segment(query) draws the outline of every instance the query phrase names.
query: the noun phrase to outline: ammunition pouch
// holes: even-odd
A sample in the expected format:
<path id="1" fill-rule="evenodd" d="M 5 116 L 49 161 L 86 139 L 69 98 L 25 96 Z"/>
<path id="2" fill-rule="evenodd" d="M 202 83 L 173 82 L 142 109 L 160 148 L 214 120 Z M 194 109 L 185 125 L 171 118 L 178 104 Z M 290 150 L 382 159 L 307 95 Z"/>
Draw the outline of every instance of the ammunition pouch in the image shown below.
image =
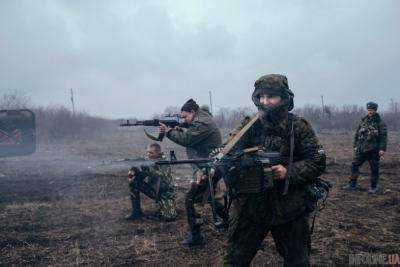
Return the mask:
<path id="1" fill-rule="evenodd" d="M 328 196 L 330 189 L 332 186 L 329 182 L 318 178 L 315 182 L 310 185 L 309 184 L 306 188 L 306 197 L 305 201 L 306 211 L 308 213 L 313 213 L 317 208 L 319 212 L 320 211 L 325 207 L 325 201 Z M 318 201 L 322 201 L 321 205 Z"/>
<path id="2" fill-rule="evenodd" d="M 240 194 L 257 193 L 264 192 L 269 189 L 273 188 L 275 181 L 275 175 L 272 171 L 265 173 L 263 168 L 267 168 L 279 164 L 280 160 L 280 156 L 276 157 L 277 154 L 270 158 L 256 155 L 247 155 L 243 156 L 241 160 L 237 162 L 230 172 L 229 176 L 231 180 L 229 184 L 231 184 L 235 189 L 236 193 Z"/>
<path id="3" fill-rule="evenodd" d="M 236 173 L 232 174 L 235 178 L 236 181 L 235 186 L 237 193 L 241 194 L 252 193 L 259 193 L 263 191 L 264 191 L 264 178 L 263 169 L 258 167 L 259 168 L 255 167 L 253 168 L 243 169 L 239 169 Z"/>

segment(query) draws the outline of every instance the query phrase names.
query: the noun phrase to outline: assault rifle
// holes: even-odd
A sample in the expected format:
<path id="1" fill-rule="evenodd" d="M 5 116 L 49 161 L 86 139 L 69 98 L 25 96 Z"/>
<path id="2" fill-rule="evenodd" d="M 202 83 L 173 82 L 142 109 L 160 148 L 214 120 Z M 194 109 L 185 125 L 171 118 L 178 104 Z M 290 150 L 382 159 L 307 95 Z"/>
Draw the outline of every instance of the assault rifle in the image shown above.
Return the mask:
<path id="1" fill-rule="evenodd" d="M 160 126 L 160 123 L 164 124 L 171 128 L 174 128 L 178 126 L 181 127 L 187 127 L 187 124 L 179 122 L 179 117 L 175 116 L 173 116 L 177 118 L 175 119 L 161 119 L 141 120 L 137 120 L 136 122 L 132 123 L 128 120 L 127 119 L 125 123 L 120 124 L 120 127 L 124 127 L 143 126 L 151 126 L 156 127 Z M 153 136 L 150 134 L 145 130 L 144 131 L 146 136 L 152 140 L 157 141 L 162 141 L 165 135 L 160 133 L 157 137 Z"/>
<path id="2" fill-rule="evenodd" d="M 152 119 L 150 120 L 137 120 L 136 122 L 132 123 L 128 120 L 124 123 L 120 124 L 121 127 L 142 126 L 160 126 L 160 123 L 162 123 L 172 128 L 180 125 L 179 121 L 172 119 L 162 120 L 156 119 Z"/>
<path id="3" fill-rule="evenodd" d="M 208 184 L 210 192 L 213 217 L 214 224 L 216 227 L 221 224 L 216 212 L 213 183 L 213 177 L 222 178 L 228 187 L 230 200 L 236 198 L 239 191 L 237 186 L 240 182 L 240 178 L 248 171 L 255 171 L 258 176 L 255 180 L 259 187 L 260 192 L 266 190 L 270 181 L 264 177 L 264 169 L 281 163 L 281 156 L 279 152 L 265 152 L 258 147 L 254 147 L 237 152 L 230 155 L 226 155 L 222 157 L 218 157 L 194 159 L 180 160 L 173 159 L 169 160 L 160 160 L 155 162 L 155 164 L 160 165 L 199 164 L 205 171 L 206 176 L 208 176 Z"/>

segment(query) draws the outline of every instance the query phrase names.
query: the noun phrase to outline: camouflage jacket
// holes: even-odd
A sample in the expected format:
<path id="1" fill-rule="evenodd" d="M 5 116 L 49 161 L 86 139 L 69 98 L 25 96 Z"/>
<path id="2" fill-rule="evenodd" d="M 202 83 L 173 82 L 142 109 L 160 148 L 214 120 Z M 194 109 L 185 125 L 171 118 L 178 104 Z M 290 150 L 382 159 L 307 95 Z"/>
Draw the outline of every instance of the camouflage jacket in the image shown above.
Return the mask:
<path id="1" fill-rule="evenodd" d="M 266 191 L 268 202 L 268 207 L 266 218 L 271 225 L 275 225 L 284 223 L 294 219 L 305 211 L 306 187 L 318 178 L 326 168 L 326 158 L 322 148 L 311 126 L 305 119 L 290 114 L 277 125 L 273 125 L 267 122 L 258 120 L 240 140 L 235 149 L 242 149 L 256 146 L 260 146 L 267 151 L 276 151 L 281 153 L 283 164 L 288 170 L 290 150 L 290 140 L 291 120 L 293 120 L 294 142 L 294 156 L 293 160 L 292 171 L 285 179 L 289 179 L 289 190 L 287 195 L 282 194 L 283 182 L 274 181 L 274 185 Z"/>
<path id="2" fill-rule="evenodd" d="M 169 131 L 166 136 L 171 140 L 176 143 L 185 147 L 186 147 L 187 154 L 188 158 L 201 158 L 208 157 L 212 150 L 221 146 L 222 142 L 221 132 L 212 118 L 210 114 L 200 108 L 193 122 L 186 128 L 175 128 Z"/>
<path id="3" fill-rule="evenodd" d="M 161 165 L 163 166 L 152 164 L 147 165 L 143 165 L 140 172 L 130 181 L 129 186 L 133 189 L 137 189 L 141 191 L 150 197 L 152 197 L 146 193 L 147 191 L 155 193 L 159 193 L 164 194 L 162 193 L 170 192 L 174 188 L 173 182 L 172 171 L 171 166 L 167 165 Z M 159 160 L 164 160 L 167 158 L 163 155 Z"/>
<path id="4" fill-rule="evenodd" d="M 358 150 L 356 151 L 361 153 L 370 151 L 375 150 L 386 150 L 387 142 L 387 129 L 386 125 L 382 119 L 380 118 L 379 114 L 375 114 L 373 117 L 366 116 L 363 118 L 358 126 L 354 136 L 353 147 Z"/>
<path id="5" fill-rule="evenodd" d="M 158 165 L 153 165 L 149 167 L 149 172 L 148 170 L 146 179 L 148 180 L 149 184 L 153 184 L 157 183 L 159 179 L 164 182 L 169 186 L 173 187 L 173 180 L 171 166 L 165 165 L 160 166 Z"/>

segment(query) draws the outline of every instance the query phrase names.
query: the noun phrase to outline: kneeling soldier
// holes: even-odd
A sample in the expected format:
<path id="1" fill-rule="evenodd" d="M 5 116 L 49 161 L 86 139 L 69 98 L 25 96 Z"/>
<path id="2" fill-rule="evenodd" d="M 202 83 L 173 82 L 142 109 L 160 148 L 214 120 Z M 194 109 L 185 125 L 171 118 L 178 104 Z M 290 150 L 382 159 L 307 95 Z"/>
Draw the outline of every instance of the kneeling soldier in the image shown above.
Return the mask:
<path id="1" fill-rule="evenodd" d="M 160 210 L 159 211 L 160 218 L 168 221 L 173 220 L 178 216 L 175 207 L 175 198 L 173 182 L 171 172 L 171 168 L 167 166 L 148 165 L 140 169 L 136 167 L 132 167 L 128 173 L 128 177 L 130 192 L 130 196 L 132 207 L 131 214 L 125 219 L 132 220 L 141 218 L 143 214 L 141 208 L 140 193 L 142 193 L 148 197 L 156 201 L 159 205 Z M 146 157 L 151 161 L 165 159 L 165 157 L 161 151 L 160 145 L 156 143 L 151 143 L 146 150 Z"/>

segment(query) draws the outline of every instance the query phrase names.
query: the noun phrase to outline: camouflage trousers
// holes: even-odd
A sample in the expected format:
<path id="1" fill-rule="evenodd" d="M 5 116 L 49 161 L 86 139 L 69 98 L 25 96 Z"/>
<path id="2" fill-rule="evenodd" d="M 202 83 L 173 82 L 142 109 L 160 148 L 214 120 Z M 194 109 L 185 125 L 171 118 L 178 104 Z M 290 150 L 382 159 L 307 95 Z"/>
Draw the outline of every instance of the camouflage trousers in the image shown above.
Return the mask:
<path id="1" fill-rule="evenodd" d="M 240 204 L 234 203 L 233 217 L 230 222 L 228 240 L 228 245 L 224 260 L 224 266 L 250 266 L 252 260 L 256 254 L 266 236 L 271 232 L 277 250 L 284 260 L 284 266 L 309 266 L 309 256 L 311 245 L 311 239 L 308 214 L 303 214 L 291 221 L 278 225 L 270 225 L 271 218 L 267 218 L 255 211 L 259 211 L 264 208 L 268 209 L 267 204 L 254 194 L 253 195 L 240 200 Z M 267 211 L 263 214 L 271 214 Z"/>
<path id="2" fill-rule="evenodd" d="M 355 154 L 351 167 L 352 179 L 357 179 L 359 175 L 359 169 L 365 161 L 368 161 L 370 167 L 371 173 L 371 186 L 376 187 L 378 183 L 379 177 L 379 159 L 380 161 L 379 152 L 376 150 L 366 152 L 358 153 Z"/>
<path id="3" fill-rule="evenodd" d="M 142 193 L 148 197 L 154 200 L 158 203 L 159 207 L 160 216 L 164 219 L 169 220 L 175 219 L 177 216 L 175 201 L 175 193 L 172 185 L 162 184 L 157 193 L 156 185 L 151 183 L 147 183 L 143 181 L 133 179 L 129 184 L 130 190 L 132 196 L 134 201 L 140 206 L 140 193 Z"/>
<path id="4" fill-rule="evenodd" d="M 196 217 L 195 204 L 204 202 L 205 199 L 207 203 L 211 203 L 211 198 L 209 190 L 208 180 L 204 180 L 199 184 L 195 182 L 191 183 L 191 186 L 185 197 L 185 206 L 187 214 L 187 219 L 190 231 L 193 233 L 200 233 L 200 225 L 196 221 Z M 216 213 L 218 217 L 222 219 L 222 221 L 227 223 L 229 216 L 223 204 L 216 200 L 215 203 Z M 217 181 L 214 181 L 214 189 L 216 185 Z"/>

